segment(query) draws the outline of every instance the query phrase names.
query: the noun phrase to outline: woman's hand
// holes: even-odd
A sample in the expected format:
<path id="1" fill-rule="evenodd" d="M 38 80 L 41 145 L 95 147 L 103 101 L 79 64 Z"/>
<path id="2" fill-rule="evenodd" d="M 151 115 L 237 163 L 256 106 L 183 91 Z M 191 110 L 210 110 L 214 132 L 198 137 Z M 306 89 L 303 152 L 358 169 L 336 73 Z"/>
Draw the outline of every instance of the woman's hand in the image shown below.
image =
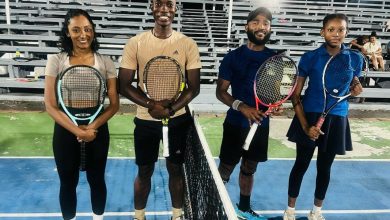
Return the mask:
<path id="1" fill-rule="evenodd" d="M 363 88 L 358 78 L 355 76 L 350 87 L 351 96 L 357 96 L 363 92 Z"/>
<path id="2" fill-rule="evenodd" d="M 88 126 L 84 125 L 80 125 L 79 128 L 81 128 L 81 132 L 77 135 L 77 140 L 80 142 L 84 141 L 85 142 L 90 142 L 94 140 L 96 138 L 97 134 L 98 131 L 96 129 L 92 128 L 88 128 Z"/>
<path id="3" fill-rule="evenodd" d="M 309 127 L 304 129 L 305 134 L 312 140 L 314 141 L 318 139 L 320 135 L 324 135 L 324 132 L 323 132 L 318 128 L 315 126 L 311 126 Z"/>

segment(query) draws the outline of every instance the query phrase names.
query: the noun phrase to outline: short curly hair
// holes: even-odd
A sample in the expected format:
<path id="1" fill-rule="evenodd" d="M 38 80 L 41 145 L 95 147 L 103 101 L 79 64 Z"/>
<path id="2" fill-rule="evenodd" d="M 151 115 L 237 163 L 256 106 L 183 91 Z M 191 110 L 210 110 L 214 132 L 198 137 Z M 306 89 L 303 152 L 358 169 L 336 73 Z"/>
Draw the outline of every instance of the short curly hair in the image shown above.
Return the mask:
<path id="1" fill-rule="evenodd" d="M 89 14 L 85 10 L 79 9 L 72 9 L 67 12 L 65 19 L 63 23 L 60 35 L 59 44 L 59 48 L 61 52 L 65 52 L 70 56 L 72 55 L 73 49 L 73 45 L 72 41 L 70 37 L 68 37 L 68 26 L 71 18 L 78 16 L 83 16 L 87 18 L 91 24 L 93 29 L 94 36 L 93 40 L 91 44 L 91 48 L 93 52 L 97 52 L 99 48 L 99 43 L 96 36 L 95 25 L 92 20 L 92 19 Z"/>

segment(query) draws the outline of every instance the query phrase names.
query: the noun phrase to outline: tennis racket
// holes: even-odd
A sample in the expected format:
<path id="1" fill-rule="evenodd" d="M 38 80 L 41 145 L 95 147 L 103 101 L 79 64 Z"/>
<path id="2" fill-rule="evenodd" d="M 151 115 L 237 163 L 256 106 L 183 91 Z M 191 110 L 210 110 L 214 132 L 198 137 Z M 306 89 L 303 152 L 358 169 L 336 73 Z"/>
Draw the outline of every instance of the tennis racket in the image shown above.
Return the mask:
<path id="1" fill-rule="evenodd" d="M 148 61 L 145 67 L 144 74 L 144 90 L 146 95 L 151 99 L 156 101 L 169 100 L 173 102 L 179 97 L 181 93 L 184 89 L 185 85 L 184 75 L 178 62 L 174 59 L 170 57 L 166 56 L 157 56 Z M 163 127 L 162 125 L 163 157 L 169 157 L 168 123 L 169 118 L 161 119 Z"/>
<path id="2" fill-rule="evenodd" d="M 279 106 L 287 100 L 292 94 L 296 86 L 296 82 L 297 68 L 295 62 L 290 57 L 283 55 L 276 55 L 266 60 L 260 67 L 257 72 L 254 81 L 254 86 L 253 84 L 256 105 L 256 109 L 259 110 L 259 105 L 262 105 L 268 108 L 265 114 L 269 114 L 273 109 Z M 257 123 L 253 123 L 243 145 L 243 150 L 248 150 L 251 142 L 259 124 Z"/>
<path id="3" fill-rule="evenodd" d="M 353 49 L 349 49 L 352 51 L 356 53 L 362 58 L 363 62 L 362 70 L 361 74 L 359 78 L 359 80 L 363 87 L 364 86 L 368 86 L 370 78 L 367 77 L 369 73 L 369 61 L 366 55 L 365 55 L 359 50 Z"/>
<path id="4" fill-rule="evenodd" d="M 358 68 L 362 68 L 362 75 L 363 77 L 367 76 L 368 72 L 368 62 L 364 55 L 358 51 L 349 49 L 344 49 L 329 59 L 326 64 L 323 71 L 322 80 L 324 101 L 324 105 L 323 111 L 321 115 L 317 121 L 315 126 L 320 130 L 327 116 L 337 105 L 351 96 L 350 88 L 356 84 L 351 85 L 354 77 L 354 73 Z M 363 62 L 362 66 L 357 64 Z"/>
<path id="5" fill-rule="evenodd" d="M 106 84 L 99 71 L 92 67 L 84 65 L 76 65 L 68 68 L 60 74 L 57 80 L 57 95 L 60 106 L 75 125 L 87 125 L 94 121 L 94 120 L 102 110 L 106 92 Z M 80 163 L 79 167 L 81 171 L 86 171 L 86 149 L 85 142 L 81 140 L 80 147 Z"/>

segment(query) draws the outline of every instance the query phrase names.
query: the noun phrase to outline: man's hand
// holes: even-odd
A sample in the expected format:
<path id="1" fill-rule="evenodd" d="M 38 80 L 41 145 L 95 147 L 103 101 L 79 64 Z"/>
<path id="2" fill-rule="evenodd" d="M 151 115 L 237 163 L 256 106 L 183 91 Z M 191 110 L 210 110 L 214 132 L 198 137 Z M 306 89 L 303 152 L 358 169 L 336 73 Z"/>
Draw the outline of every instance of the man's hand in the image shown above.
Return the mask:
<path id="1" fill-rule="evenodd" d="M 149 107 L 148 112 L 153 118 L 158 119 L 170 118 L 169 117 L 169 111 L 167 107 L 168 107 L 169 105 L 166 107 L 162 106 L 166 104 L 165 102 L 160 101 L 158 102 L 154 102 L 154 104 L 150 109 Z"/>
<path id="2" fill-rule="evenodd" d="M 249 106 L 244 103 L 243 103 L 239 105 L 238 109 L 249 121 L 259 123 L 263 120 L 264 117 L 267 117 L 267 115 L 263 113 L 265 112 L 260 111 L 255 108 Z"/>

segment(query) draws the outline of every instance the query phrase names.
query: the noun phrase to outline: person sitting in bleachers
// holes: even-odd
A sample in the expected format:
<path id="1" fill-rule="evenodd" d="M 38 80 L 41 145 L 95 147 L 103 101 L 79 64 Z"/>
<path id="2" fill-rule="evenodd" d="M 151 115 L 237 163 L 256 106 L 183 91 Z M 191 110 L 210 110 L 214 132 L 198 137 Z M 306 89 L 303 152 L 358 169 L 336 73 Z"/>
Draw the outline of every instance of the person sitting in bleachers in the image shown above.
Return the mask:
<path id="1" fill-rule="evenodd" d="M 373 68 L 375 71 L 380 70 L 380 71 L 384 71 L 384 62 L 382 54 L 382 50 L 380 41 L 377 40 L 377 36 L 375 31 L 373 31 L 370 36 L 369 38 L 369 42 L 365 43 L 363 47 L 364 51 L 362 52 L 367 56 L 368 56 L 373 66 Z"/>
<path id="2" fill-rule="evenodd" d="M 358 36 L 355 40 L 354 38 L 351 42 L 350 40 L 350 47 L 351 49 L 355 49 L 360 51 L 363 52 L 364 44 L 368 42 L 369 41 L 369 37 L 366 35 L 360 35 L 362 36 Z"/>

